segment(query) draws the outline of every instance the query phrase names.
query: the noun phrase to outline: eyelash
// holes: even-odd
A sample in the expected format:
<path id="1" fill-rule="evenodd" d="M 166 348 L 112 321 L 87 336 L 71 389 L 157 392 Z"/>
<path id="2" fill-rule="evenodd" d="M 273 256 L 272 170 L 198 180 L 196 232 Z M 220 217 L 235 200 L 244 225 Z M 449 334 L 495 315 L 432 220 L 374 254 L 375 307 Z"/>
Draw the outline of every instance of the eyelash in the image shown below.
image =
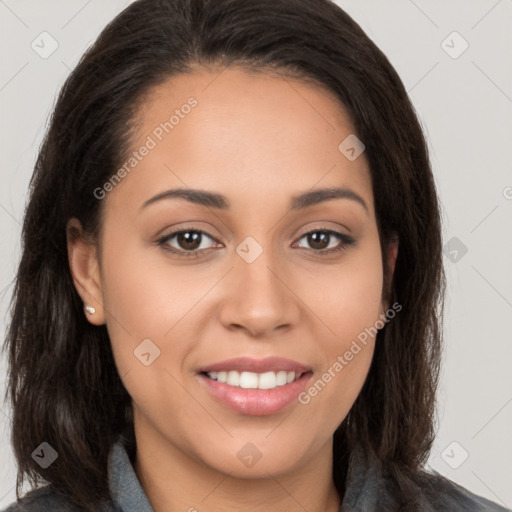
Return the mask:
<path id="1" fill-rule="evenodd" d="M 326 233 L 334 236 L 339 239 L 341 243 L 337 247 L 326 250 L 321 250 L 311 249 L 312 252 L 321 256 L 328 256 L 332 254 L 347 250 L 348 248 L 356 243 L 354 239 L 342 233 L 328 229 L 314 229 L 303 234 L 298 240 L 300 240 L 308 235 L 312 233 Z M 182 233 L 193 232 L 206 235 L 214 241 L 218 243 L 218 241 L 211 235 L 205 231 L 196 229 L 182 229 L 173 232 L 158 239 L 155 243 L 159 246 L 162 246 L 163 249 L 179 256 L 188 257 L 199 257 L 200 250 L 191 251 L 177 250 L 169 246 L 165 246 L 166 243 L 175 236 Z"/>

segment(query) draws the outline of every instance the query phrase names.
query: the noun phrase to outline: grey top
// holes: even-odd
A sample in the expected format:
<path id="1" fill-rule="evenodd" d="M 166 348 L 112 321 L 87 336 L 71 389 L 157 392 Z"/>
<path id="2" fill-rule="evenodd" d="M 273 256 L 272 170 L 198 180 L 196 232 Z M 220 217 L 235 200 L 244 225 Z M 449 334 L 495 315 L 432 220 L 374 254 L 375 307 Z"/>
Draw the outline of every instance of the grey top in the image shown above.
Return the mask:
<path id="1" fill-rule="evenodd" d="M 378 468 L 376 461 L 367 459 L 359 447 L 351 455 L 344 498 L 339 512 L 388 512 L 400 510 L 390 480 L 383 477 Z M 512 511 L 486 499 L 478 496 L 436 472 L 430 473 L 425 471 L 422 477 L 415 496 L 419 503 L 413 510 L 424 512 L 457 511 L 493 512 L 495 511 L 508 512 Z M 109 458 L 109 483 L 115 506 L 103 509 L 97 512 L 154 512 L 135 472 L 125 447 L 120 440 L 112 447 Z M 79 510 L 63 497 L 49 491 L 46 486 L 29 492 L 19 502 L 15 502 L 2 512 L 75 512 Z"/>

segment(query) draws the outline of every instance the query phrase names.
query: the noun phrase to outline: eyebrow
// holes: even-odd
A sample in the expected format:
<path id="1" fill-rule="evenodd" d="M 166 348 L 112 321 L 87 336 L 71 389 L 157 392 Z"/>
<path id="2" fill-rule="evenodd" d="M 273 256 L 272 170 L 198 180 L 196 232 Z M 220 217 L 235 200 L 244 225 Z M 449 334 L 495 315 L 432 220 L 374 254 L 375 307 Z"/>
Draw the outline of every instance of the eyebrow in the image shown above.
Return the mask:
<path id="1" fill-rule="evenodd" d="M 222 194 L 194 189 L 171 189 L 158 194 L 145 201 L 141 206 L 139 211 L 159 201 L 176 198 L 180 198 L 192 203 L 222 210 L 228 210 L 230 207 L 230 202 L 228 198 Z M 363 198 L 353 190 L 347 187 L 324 188 L 306 192 L 296 196 L 292 196 L 290 206 L 290 210 L 301 210 L 328 200 L 337 199 L 348 199 L 358 203 L 369 213 L 368 206 Z"/>

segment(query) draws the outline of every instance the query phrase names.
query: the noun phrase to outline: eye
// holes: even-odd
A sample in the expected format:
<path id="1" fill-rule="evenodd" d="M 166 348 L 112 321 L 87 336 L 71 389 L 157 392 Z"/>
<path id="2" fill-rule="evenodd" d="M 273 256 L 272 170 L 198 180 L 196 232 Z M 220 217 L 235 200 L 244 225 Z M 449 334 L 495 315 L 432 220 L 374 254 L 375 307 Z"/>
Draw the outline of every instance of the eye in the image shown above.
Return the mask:
<path id="1" fill-rule="evenodd" d="M 202 246 L 202 242 L 205 237 L 216 241 L 213 237 L 204 231 L 191 229 L 186 229 L 173 232 L 160 238 L 157 242 L 158 245 L 163 246 L 164 249 L 174 253 L 188 257 L 190 256 L 194 257 L 198 256 L 197 250 L 204 250 L 210 248 Z M 176 239 L 176 243 L 178 244 L 178 248 L 172 246 L 170 243 L 171 239 Z"/>
<path id="2" fill-rule="evenodd" d="M 350 246 L 355 244 L 355 240 L 352 238 L 342 233 L 327 229 L 317 229 L 305 233 L 299 240 L 306 238 L 307 243 L 312 247 L 313 252 L 323 256 L 324 255 L 329 255 L 338 251 L 347 250 Z M 333 238 L 338 240 L 338 244 L 330 247 L 329 246 L 333 239 Z"/>
<path id="3" fill-rule="evenodd" d="M 201 252 L 213 247 L 203 244 L 204 239 L 209 239 L 219 243 L 214 237 L 202 230 L 188 229 L 182 229 L 171 233 L 162 237 L 156 241 L 157 245 L 162 246 L 165 250 L 184 257 L 199 257 Z M 308 232 L 301 236 L 299 241 L 305 238 L 314 253 L 322 256 L 345 250 L 356 243 L 354 239 L 342 233 L 327 229 L 317 229 Z M 337 239 L 338 243 L 333 246 L 330 244 Z M 176 247 L 170 242 L 175 239 Z"/>

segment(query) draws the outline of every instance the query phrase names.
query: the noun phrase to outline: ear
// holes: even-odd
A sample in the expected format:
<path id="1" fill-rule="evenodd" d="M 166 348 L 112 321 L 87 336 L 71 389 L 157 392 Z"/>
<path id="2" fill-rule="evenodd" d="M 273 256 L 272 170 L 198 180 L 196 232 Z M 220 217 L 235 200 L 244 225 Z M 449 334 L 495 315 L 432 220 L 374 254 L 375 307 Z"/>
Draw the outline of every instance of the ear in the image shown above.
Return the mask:
<path id="1" fill-rule="evenodd" d="M 68 259 L 71 273 L 75 287 L 82 299 L 85 305 L 92 306 L 95 310 L 94 314 L 84 313 L 91 324 L 100 325 L 105 324 L 105 317 L 103 305 L 103 298 L 97 253 L 97 245 L 87 238 L 84 234 L 82 226 L 78 219 L 73 218 L 68 221 L 66 228 Z"/>
<path id="2" fill-rule="evenodd" d="M 393 238 L 389 243 L 387 247 L 387 259 L 390 271 L 389 275 L 385 283 L 384 282 L 383 299 L 382 304 L 384 309 L 383 310 L 384 316 L 389 307 L 389 298 L 391 294 L 391 286 L 393 278 L 398 251 L 399 241 L 398 235 L 395 234 Z"/>

